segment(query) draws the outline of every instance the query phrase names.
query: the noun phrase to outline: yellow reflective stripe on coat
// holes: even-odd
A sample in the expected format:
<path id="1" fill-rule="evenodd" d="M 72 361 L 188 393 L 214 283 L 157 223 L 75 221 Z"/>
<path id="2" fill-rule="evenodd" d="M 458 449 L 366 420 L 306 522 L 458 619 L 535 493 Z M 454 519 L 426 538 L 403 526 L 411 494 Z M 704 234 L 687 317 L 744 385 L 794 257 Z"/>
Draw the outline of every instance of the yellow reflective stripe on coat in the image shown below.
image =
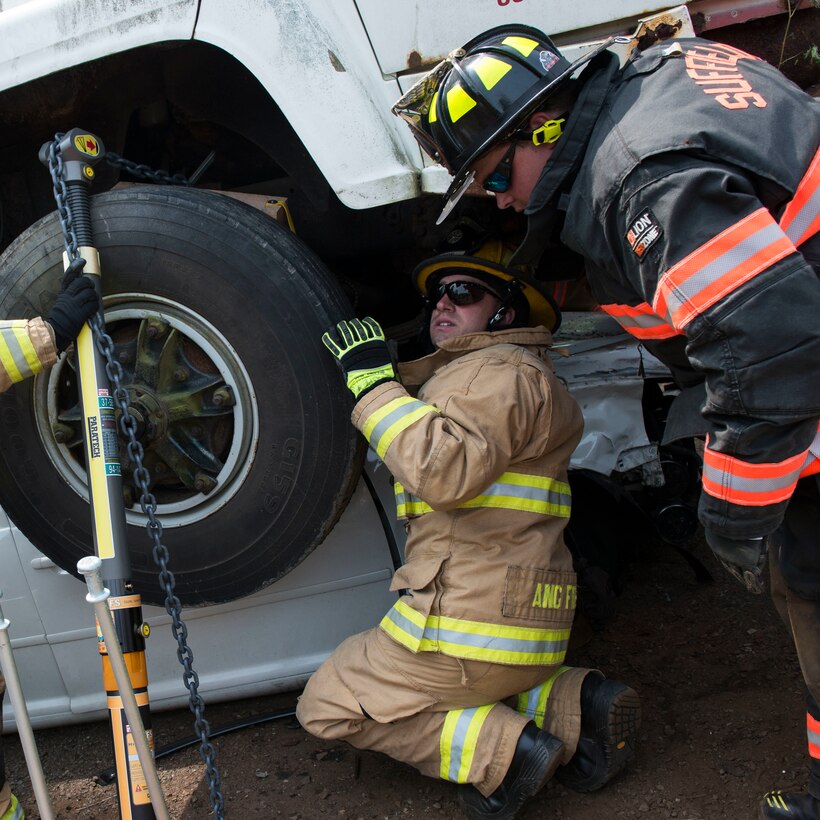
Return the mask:
<path id="1" fill-rule="evenodd" d="M 558 677 L 571 667 L 562 666 L 548 680 L 529 690 L 518 695 L 516 707 L 516 711 L 532 719 L 540 729 L 544 729 L 544 723 L 549 697 L 554 684 Z"/>
<path id="2" fill-rule="evenodd" d="M 435 651 L 452 657 L 512 665 L 556 665 L 564 662 L 571 629 L 551 629 L 513 626 L 451 618 L 438 615 L 424 616 L 400 599 L 392 606 L 379 625 L 387 634 L 413 652 Z"/>
<path id="3" fill-rule="evenodd" d="M 25 319 L 0 322 L 0 362 L 12 382 L 17 382 L 42 371 L 43 367 L 28 332 L 28 323 Z"/>
<path id="4" fill-rule="evenodd" d="M 475 752 L 479 734 L 488 714 L 496 704 L 490 704 L 484 706 L 447 711 L 440 738 L 440 778 L 455 783 L 467 783 Z"/>
<path id="5" fill-rule="evenodd" d="M 367 417 L 362 429 L 363 434 L 380 458 L 384 459 L 386 453 L 392 443 L 398 435 L 421 418 L 430 413 L 439 413 L 438 409 L 433 406 L 408 396 L 392 400 Z"/>
<path id="6" fill-rule="evenodd" d="M 571 501 L 571 491 L 568 484 L 553 478 L 513 472 L 505 472 L 480 495 L 458 505 L 457 509 L 498 508 L 522 511 L 557 517 L 566 518 L 570 517 Z M 434 511 L 430 505 L 408 492 L 398 481 L 394 483 L 398 518 L 404 518 L 422 515 Z"/>

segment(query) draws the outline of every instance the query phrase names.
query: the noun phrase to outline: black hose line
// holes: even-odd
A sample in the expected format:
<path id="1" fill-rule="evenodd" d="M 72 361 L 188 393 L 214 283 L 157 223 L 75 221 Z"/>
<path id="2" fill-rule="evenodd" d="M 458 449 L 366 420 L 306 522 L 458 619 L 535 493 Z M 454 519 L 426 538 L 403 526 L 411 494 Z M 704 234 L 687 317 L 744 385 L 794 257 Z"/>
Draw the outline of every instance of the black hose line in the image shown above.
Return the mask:
<path id="1" fill-rule="evenodd" d="M 252 717 L 242 719 L 210 730 L 209 737 L 213 738 L 243 729 L 250 728 L 279 719 L 296 715 L 295 708 L 288 708 Z M 169 755 L 200 743 L 202 739 L 198 735 L 185 738 L 160 747 L 154 754 L 154 759 L 158 760 Z M 112 767 L 100 772 L 92 778 L 97 785 L 106 786 L 116 782 L 116 769 Z"/>

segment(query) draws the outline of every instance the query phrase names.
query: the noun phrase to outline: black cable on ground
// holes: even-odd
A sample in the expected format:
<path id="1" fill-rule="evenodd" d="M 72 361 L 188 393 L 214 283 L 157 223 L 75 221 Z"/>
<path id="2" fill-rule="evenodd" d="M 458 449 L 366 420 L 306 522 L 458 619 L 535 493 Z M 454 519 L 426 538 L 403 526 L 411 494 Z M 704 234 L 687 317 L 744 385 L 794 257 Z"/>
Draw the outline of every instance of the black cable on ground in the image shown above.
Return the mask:
<path id="1" fill-rule="evenodd" d="M 209 737 L 214 738 L 236 731 L 256 726 L 279 719 L 295 715 L 295 708 L 288 708 L 253 717 L 242 719 L 210 730 Z M 154 753 L 154 759 L 157 760 L 201 742 L 199 735 L 187 737 L 161 747 Z M 92 778 L 97 785 L 106 786 L 116 782 L 116 771 L 113 767 L 100 772 Z"/>

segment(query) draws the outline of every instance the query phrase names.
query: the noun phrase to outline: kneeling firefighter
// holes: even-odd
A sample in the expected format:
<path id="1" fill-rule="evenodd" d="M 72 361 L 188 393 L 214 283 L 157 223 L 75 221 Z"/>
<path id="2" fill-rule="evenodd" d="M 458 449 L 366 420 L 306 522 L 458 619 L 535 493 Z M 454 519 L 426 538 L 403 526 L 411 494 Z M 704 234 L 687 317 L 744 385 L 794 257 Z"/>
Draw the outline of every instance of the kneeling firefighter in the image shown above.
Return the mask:
<path id="1" fill-rule="evenodd" d="M 313 735 L 388 754 L 427 775 L 460 784 L 461 807 L 470 818 L 511 818 L 553 775 L 578 792 L 599 789 L 632 760 L 641 707 L 635 691 L 594 671 L 563 666 L 576 604 L 576 575 L 562 536 L 571 508 L 566 466 L 583 430 L 580 409 L 554 374 L 548 351 L 560 313 L 539 282 L 501 264 L 500 245 L 491 242 L 474 256 L 452 254 L 435 257 L 416 268 L 413 281 L 430 308 L 429 333 L 436 352 L 394 369 L 382 330 L 373 319 L 345 321 L 324 335 L 325 344 L 339 361 L 356 400 L 352 420 L 395 477 L 397 512 L 407 531 L 406 562 L 396 573 L 390 587 L 401 595 L 378 627 L 345 640 L 310 679 L 296 709 L 300 722 Z"/>

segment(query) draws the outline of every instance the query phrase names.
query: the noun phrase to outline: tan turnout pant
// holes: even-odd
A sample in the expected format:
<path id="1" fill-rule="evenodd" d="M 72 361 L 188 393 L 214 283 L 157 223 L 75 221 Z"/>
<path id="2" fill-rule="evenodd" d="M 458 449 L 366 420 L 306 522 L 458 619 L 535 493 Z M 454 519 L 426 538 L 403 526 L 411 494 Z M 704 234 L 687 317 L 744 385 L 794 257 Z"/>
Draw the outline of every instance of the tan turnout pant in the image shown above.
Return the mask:
<path id="1" fill-rule="evenodd" d="M 433 652 L 412 653 L 377 628 L 349 637 L 311 677 L 298 703 L 297 716 L 303 727 L 314 736 L 329 740 L 345 740 L 356 748 L 376 750 L 415 767 L 424 775 L 472 785 L 487 797 L 500 785 L 510 765 L 520 735 L 529 719 L 565 742 L 563 764 L 575 753 L 580 733 L 580 688 L 588 670 L 554 666 L 548 667 L 509 666 L 459 659 Z"/>

